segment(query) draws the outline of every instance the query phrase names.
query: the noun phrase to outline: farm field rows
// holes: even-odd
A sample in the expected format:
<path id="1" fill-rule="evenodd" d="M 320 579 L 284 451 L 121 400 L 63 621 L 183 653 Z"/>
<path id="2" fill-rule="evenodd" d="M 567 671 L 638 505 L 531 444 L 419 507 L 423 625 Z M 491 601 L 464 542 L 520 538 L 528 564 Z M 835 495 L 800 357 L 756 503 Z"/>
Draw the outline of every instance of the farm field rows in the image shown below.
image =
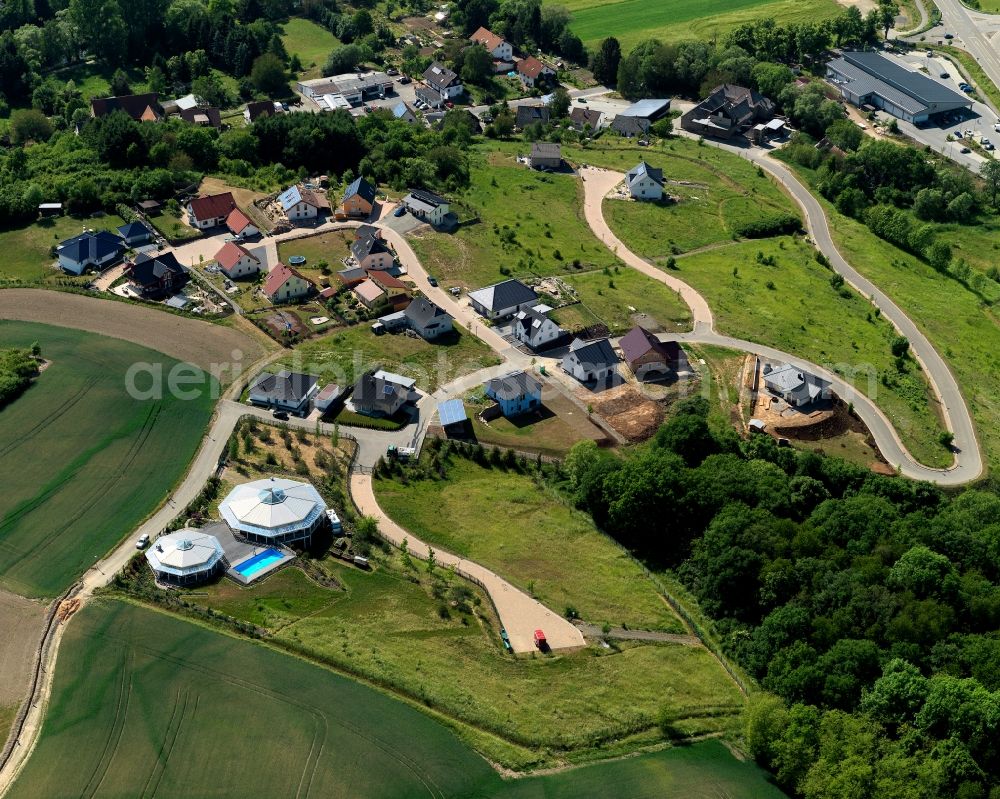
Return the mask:
<path id="1" fill-rule="evenodd" d="M 131 398 L 126 389 L 126 371 L 134 364 L 150 364 L 167 374 L 177 362 L 152 350 L 119 340 L 68 329 L 23 322 L 0 321 L 0 347 L 29 346 L 37 340 L 50 364 L 27 392 L 0 413 L 0 456 L 4 465 L 5 489 L 0 504 L 0 585 L 24 596 L 55 596 L 134 528 L 165 496 L 187 467 L 206 429 L 213 407 L 208 385 L 202 386 L 198 397 L 184 402 L 165 390 L 162 397 L 151 401 Z M 149 375 L 137 378 L 136 387 L 149 388 Z"/>
<path id="2" fill-rule="evenodd" d="M 120 602 L 100 600 L 85 608 L 71 623 L 61 649 L 50 711 L 36 750 L 9 796 L 18 799 L 84 794 L 97 797 L 156 795 L 179 797 L 313 796 L 392 797 L 442 796 L 473 799 L 543 799 L 619 795 L 665 799 L 709 799 L 723 794 L 738 799 L 769 799 L 782 796 L 755 767 L 735 760 L 722 745 L 713 741 L 540 777 L 506 781 L 443 725 L 407 705 L 349 679 L 249 642 L 239 641 L 182 620 Z"/>

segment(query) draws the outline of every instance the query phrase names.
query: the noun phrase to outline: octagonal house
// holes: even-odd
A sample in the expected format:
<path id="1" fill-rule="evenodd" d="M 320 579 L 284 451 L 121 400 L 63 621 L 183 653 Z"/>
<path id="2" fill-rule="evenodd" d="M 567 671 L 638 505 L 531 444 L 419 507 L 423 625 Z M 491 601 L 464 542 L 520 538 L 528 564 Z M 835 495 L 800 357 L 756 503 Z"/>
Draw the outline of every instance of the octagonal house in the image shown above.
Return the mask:
<path id="1" fill-rule="evenodd" d="M 272 477 L 243 484 L 234 488 L 220 505 L 220 513 L 234 533 L 253 543 L 269 545 L 297 542 L 309 543 L 313 533 L 325 518 L 326 504 L 314 487 L 307 483 L 286 479 Z"/>
<path id="2" fill-rule="evenodd" d="M 187 585 L 203 582 L 215 576 L 224 567 L 224 550 L 216 537 L 196 529 L 185 529 L 160 536 L 144 554 L 158 581 L 167 584 Z"/>

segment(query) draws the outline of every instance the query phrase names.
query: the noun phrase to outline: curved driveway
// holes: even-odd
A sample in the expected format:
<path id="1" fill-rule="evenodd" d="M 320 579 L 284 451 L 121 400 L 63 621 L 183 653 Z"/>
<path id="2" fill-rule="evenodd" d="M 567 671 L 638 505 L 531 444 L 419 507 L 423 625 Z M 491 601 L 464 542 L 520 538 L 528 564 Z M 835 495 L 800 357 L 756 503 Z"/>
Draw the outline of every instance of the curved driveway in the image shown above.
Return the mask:
<path id="1" fill-rule="evenodd" d="M 983 462 L 973 423 L 956 381 L 945 363 L 926 337 L 900 308 L 874 284 L 847 263 L 833 243 L 825 214 L 819 203 L 785 166 L 757 152 L 729 145 L 714 145 L 748 159 L 768 172 L 782 184 L 800 206 L 805 216 L 807 228 L 818 248 L 828 259 L 833 269 L 859 292 L 870 299 L 881 312 L 910 342 L 912 352 L 927 375 L 940 404 L 946 426 L 954 435 L 954 463 L 947 470 L 927 467 L 915 460 L 902 443 L 893 425 L 875 403 L 843 379 L 825 369 L 779 350 L 716 333 L 711 312 L 704 298 L 688 285 L 657 268 L 631 251 L 612 233 L 603 216 L 602 203 L 608 192 L 624 178 L 621 173 L 592 168 L 581 169 L 585 190 L 585 216 L 594 233 L 626 263 L 678 291 L 691 308 L 695 322 L 694 332 L 670 338 L 723 346 L 786 361 L 830 380 L 836 393 L 854 406 L 855 410 L 868 427 L 884 457 L 905 476 L 942 485 L 960 485 L 975 479 L 983 473 Z"/>

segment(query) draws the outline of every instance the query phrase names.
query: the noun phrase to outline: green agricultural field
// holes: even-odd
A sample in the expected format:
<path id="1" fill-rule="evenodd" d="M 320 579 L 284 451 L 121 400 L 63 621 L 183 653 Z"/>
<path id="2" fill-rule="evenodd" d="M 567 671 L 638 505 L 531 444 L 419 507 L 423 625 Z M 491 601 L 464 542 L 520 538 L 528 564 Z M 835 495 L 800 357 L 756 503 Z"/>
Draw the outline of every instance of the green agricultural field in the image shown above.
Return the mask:
<path id="1" fill-rule="evenodd" d="M 430 232 L 409 240 L 423 264 L 446 288 L 454 285 L 477 288 L 503 280 L 502 266 L 518 277 L 543 276 L 593 270 L 615 265 L 618 260 L 590 231 L 583 216 L 583 191 L 578 178 L 568 174 L 545 174 L 533 171 L 515 161 L 515 153 L 527 151 L 525 143 L 494 143 L 495 152 L 472 151 L 471 189 L 453 198 L 452 207 L 464 224 L 453 234 Z"/>
<path id="2" fill-rule="evenodd" d="M 635 270 L 625 267 L 617 268 L 608 272 L 591 272 L 567 278 L 567 282 L 575 288 L 582 304 L 609 327 L 612 333 L 619 335 L 625 333 L 635 325 L 637 313 L 650 317 L 642 320 L 644 327 L 651 328 L 654 322 L 664 330 L 671 332 L 688 331 L 691 326 L 690 310 L 684 301 L 670 288 Z"/>
<path id="3" fill-rule="evenodd" d="M 375 489 L 379 504 L 394 521 L 428 543 L 483 564 L 529 592 L 558 613 L 572 606 L 586 622 L 682 632 L 684 627 L 633 558 L 596 529 L 588 517 L 572 509 L 529 475 L 483 467 L 462 457 L 449 456 L 446 480 L 410 480 L 406 485 L 394 479 L 377 479 Z"/>
<path id="4" fill-rule="evenodd" d="M 443 725 L 401 702 L 304 661 L 173 618 L 123 603 L 98 600 L 74 617 L 62 644 L 51 703 L 37 748 L 9 794 L 14 799 L 77 795 L 101 797 L 159 795 L 190 799 L 207 796 L 236 799 L 251 796 L 349 796 L 357 798 L 444 796 L 460 799 L 577 799 L 618 795 L 644 799 L 711 799 L 723 795 L 737 799 L 777 799 L 783 796 L 757 767 L 736 760 L 720 742 L 708 742 L 534 778 L 505 781 Z"/>
<path id="5" fill-rule="evenodd" d="M 950 455 L 937 441 L 941 428 L 930 388 L 915 361 L 907 360 L 904 373 L 897 369 L 889 346 L 896 333 L 889 323 L 875 316 L 870 302 L 850 290 L 845 297 L 829 283 L 833 273 L 815 261 L 813 248 L 792 237 L 743 242 L 682 257 L 673 273 L 706 296 L 720 332 L 774 347 L 825 366 L 850 380 L 859 391 L 872 397 L 893 422 L 912 455 L 925 464 L 942 466 L 950 463 Z"/>
<path id="6" fill-rule="evenodd" d="M 308 371 L 319 376 L 322 382 L 335 382 L 341 385 L 352 384 L 366 369 L 378 366 L 414 378 L 419 389 L 432 391 L 462 375 L 500 363 L 499 358 L 480 340 L 457 329 L 453 335 L 444 336 L 434 345 L 422 339 L 403 335 L 374 335 L 368 325 L 362 324 L 303 342 L 277 363 L 288 368 Z"/>
<path id="7" fill-rule="evenodd" d="M 639 42 L 651 38 L 669 41 L 718 38 L 739 25 L 757 18 L 773 17 L 780 23 L 809 22 L 835 17 L 841 8 L 834 0 L 715 0 L 678 0 L 672 3 L 656 0 L 560 0 L 547 0 L 548 4 L 566 6 L 572 13 L 571 29 L 589 46 L 596 46 L 606 36 L 617 36 L 626 52 Z"/>
<path id="8" fill-rule="evenodd" d="M 304 79 L 319 77 L 329 54 L 341 42 L 329 30 L 308 19 L 292 18 L 282 25 L 282 41 L 289 55 L 297 54 L 304 70 L 297 77 Z"/>
<path id="9" fill-rule="evenodd" d="M 211 415 L 213 402 L 206 390 L 200 398 L 184 402 L 169 395 L 157 401 L 137 401 L 126 394 L 126 371 L 136 362 L 162 366 L 164 377 L 177 362 L 152 350 L 119 340 L 59 327 L 4 321 L 0 323 L 0 347 L 29 346 L 36 340 L 50 365 L 21 397 L 0 412 L 0 456 L 4 465 L 5 487 L 0 503 L 0 585 L 24 596 L 54 597 L 126 535 L 164 499 L 194 456 Z M 149 379 L 137 378 L 137 386 L 146 387 Z"/>
<path id="10" fill-rule="evenodd" d="M 86 228 L 113 231 L 125 222 L 115 214 L 97 218 L 82 218 L 63 216 L 39 221 L 22 228 L 0 230 L 0 252 L 4 253 L 0 265 L 0 282 L 9 281 L 32 283 L 60 280 L 73 280 L 86 283 L 90 278 L 76 278 L 53 266 L 56 260 L 49 251 L 60 242 L 79 234 Z"/>

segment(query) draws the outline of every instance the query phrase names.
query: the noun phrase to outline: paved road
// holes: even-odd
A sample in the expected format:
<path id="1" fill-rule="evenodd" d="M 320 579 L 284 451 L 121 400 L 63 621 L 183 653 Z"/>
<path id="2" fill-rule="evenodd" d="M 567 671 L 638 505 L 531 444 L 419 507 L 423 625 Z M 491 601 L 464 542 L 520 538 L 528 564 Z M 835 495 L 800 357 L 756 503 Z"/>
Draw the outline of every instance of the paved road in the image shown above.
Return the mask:
<path id="1" fill-rule="evenodd" d="M 845 381 L 828 370 L 778 350 L 717 333 L 706 301 L 693 289 L 634 254 L 611 233 L 600 209 L 606 192 L 624 177 L 619 173 L 589 168 L 581 171 L 585 188 L 585 215 L 595 234 L 611 247 L 623 261 L 680 292 L 691 308 L 695 323 L 693 333 L 669 337 L 693 342 L 715 344 L 787 361 L 830 380 L 836 393 L 846 401 L 853 402 L 856 410 L 871 432 L 883 456 L 906 476 L 943 485 L 963 484 L 980 476 L 984 468 L 972 421 L 956 381 L 947 366 L 927 339 L 905 313 L 871 282 L 847 263 L 834 245 L 823 209 L 812 195 L 784 165 L 767 157 L 766 151 L 715 144 L 757 164 L 770 173 L 783 185 L 802 208 L 809 233 L 835 269 L 857 290 L 872 301 L 911 344 L 912 351 L 927 375 L 939 399 L 946 424 L 955 436 L 953 465 L 947 469 L 933 469 L 917 462 L 902 444 L 894 427 L 875 404 Z"/>
<path id="2" fill-rule="evenodd" d="M 953 34 L 958 40 L 957 44 L 969 52 L 976 60 L 993 83 L 1000 87 L 1000 52 L 997 38 L 999 17 L 967 9 L 960 0 L 935 0 L 942 16 L 941 31 Z"/>

